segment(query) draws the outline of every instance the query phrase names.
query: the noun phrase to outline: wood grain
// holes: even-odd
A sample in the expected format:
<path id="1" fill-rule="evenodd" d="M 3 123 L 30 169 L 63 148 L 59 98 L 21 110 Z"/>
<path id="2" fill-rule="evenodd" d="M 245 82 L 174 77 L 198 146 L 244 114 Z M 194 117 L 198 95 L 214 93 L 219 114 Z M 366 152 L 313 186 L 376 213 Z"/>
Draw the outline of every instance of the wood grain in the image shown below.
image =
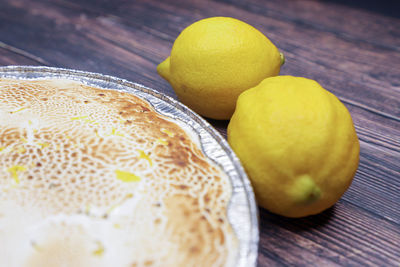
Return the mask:
<path id="1" fill-rule="evenodd" d="M 197 20 L 212 16 L 231 16 L 245 21 L 256 27 L 270 38 L 286 56 L 286 62 L 280 74 L 308 77 L 316 80 L 333 93 L 347 106 L 352 115 L 361 145 L 360 165 L 351 187 L 334 207 L 318 215 L 301 219 L 287 219 L 260 209 L 260 245 L 258 261 L 259 266 L 345 266 L 399 266 L 400 258 L 400 52 L 400 17 L 393 11 L 377 13 L 369 9 L 346 5 L 341 1 L 250 0 L 180 1 L 142 0 L 137 1 L 59 0 L 2 0 L 0 12 L 0 65 L 45 65 L 78 69 L 113 75 L 143 84 L 176 98 L 170 85 L 156 74 L 156 65 L 168 56 L 174 40 L 184 28 Z M 225 138 L 228 121 L 208 120 Z M 387 4 L 387 9 L 395 8 Z"/>

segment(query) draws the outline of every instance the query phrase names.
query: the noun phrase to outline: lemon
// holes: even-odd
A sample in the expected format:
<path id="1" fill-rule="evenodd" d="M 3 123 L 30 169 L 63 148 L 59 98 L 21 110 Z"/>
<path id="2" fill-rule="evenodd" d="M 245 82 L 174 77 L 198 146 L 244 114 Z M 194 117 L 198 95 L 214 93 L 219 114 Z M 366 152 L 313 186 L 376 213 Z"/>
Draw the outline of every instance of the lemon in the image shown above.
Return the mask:
<path id="1" fill-rule="evenodd" d="M 358 166 L 359 158 L 359 143 L 351 117 L 345 106 L 331 93 L 324 89 L 315 81 L 304 78 L 288 76 L 279 76 L 266 79 L 256 86 L 244 92 L 239 96 L 236 109 L 228 126 L 228 141 L 240 159 L 249 176 L 255 192 L 258 204 L 271 212 L 289 217 L 302 217 L 319 213 L 333 205 L 349 187 Z"/>
<path id="2" fill-rule="evenodd" d="M 281 55 L 273 43 L 264 35 L 252 26 L 234 18 L 224 17 L 212 17 L 195 22 L 182 31 L 173 44 L 170 57 L 158 65 L 157 72 L 170 83 L 181 102 L 185 104 L 201 115 L 215 119 L 229 119 L 234 111 L 237 98 L 241 92 L 255 86 L 265 78 L 279 74 L 281 63 Z"/>

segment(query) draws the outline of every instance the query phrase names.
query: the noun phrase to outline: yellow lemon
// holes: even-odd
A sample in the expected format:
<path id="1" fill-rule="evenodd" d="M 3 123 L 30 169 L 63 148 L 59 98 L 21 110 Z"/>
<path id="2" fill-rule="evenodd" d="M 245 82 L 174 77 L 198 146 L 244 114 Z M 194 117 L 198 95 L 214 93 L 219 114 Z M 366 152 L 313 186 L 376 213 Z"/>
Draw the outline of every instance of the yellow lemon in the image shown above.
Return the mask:
<path id="1" fill-rule="evenodd" d="M 350 185 L 357 168 L 359 160 L 359 143 L 351 117 L 345 106 L 331 93 L 324 89 L 315 81 L 304 78 L 288 76 L 280 76 L 265 79 L 257 86 L 244 92 L 239 96 L 236 109 L 228 126 L 228 141 L 240 159 L 251 180 L 256 196 L 259 205 L 274 213 L 289 217 L 300 217 L 316 214 L 332 206 L 342 195 Z"/>
<path id="2" fill-rule="evenodd" d="M 229 119 L 234 111 L 237 98 L 241 92 L 255 86 L 265 78 L 279 74 L 281 63 L 281 55 L 273 43 L 264 35 L 252 26 L 234 18 L 222 17 L 213 17 L 198 21 L 184 29 L 174 42 L 170 56 L 157 67 L 157 72 L 171 84 L 180 101 L 188 106 L 201 115 L 215 119 Z"/>

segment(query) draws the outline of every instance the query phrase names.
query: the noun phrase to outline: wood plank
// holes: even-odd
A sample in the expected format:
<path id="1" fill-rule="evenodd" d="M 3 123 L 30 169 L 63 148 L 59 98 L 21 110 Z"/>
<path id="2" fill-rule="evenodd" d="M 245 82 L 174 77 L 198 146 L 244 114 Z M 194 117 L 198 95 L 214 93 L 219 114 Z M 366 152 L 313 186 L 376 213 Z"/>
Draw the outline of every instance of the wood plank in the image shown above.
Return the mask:
<path id="1" fill-rule="evenodd" d="M 159 43 L 154 39 L 152 34 L 136 31 L 128 37 L 136 43 L 129 43 L 121 46 L 115 40 L 115 30 L 123 36 L 124 30 L 118 30 L 120 26 L 108 27 L 110 31 L 102 31 L 108 34 L 98 35 L 95 26 L 99 29 L 115 24 L 111 18 L 97 17 L 90 18 L 90 13 L 80 13 L 75 9 L 68 9 L 71 3 L 62 2 L 63 6 L 54 5 L 55 1 L 50 4 L 19 1 L 13 1 L 12 6 L 8 6 L 0 11 L 0 18 L 8 18 L 3 23 L 11 23 L 10 27 L 5 29 L 4 40 L 47 59 L 51 65 L 97 72 L 121 77 L 156 88 L 161 87 L 163 92 L 171 96 L 175 96 L 172 89 L 156 72 L 155 53 L 154 44 Z M 23 33 L 24 29 L 37 33 L 34 38 Z M 25 18 L 23 21 L 14 18 L 16 13 Z M 142 56 L 141 49 L 150 50 Z M 163 57 L 159 56 L 157 63 L 161 61 Z M 35 25 L 35 29 L 30 29 L 31 25 Z M 79 8 L 79 5 L 74 5 L 73 8 Z M 137 47 L 138 43 L 142 46 Z M 90 30 L 92 26 L 94 30 Z"/>
<path id="2" fill-rule="evenodd" d="M 298 1 L 287 1 L 284 6 L 280 0 L 271 0 L 267 1 L 257 0 L 212 0 L 218 2 L 227 3 L 253 13 L 283 21 L 287 21 L 293 24 L 299 24 L 303 27 L 308 28 L 312 28 L 318 31 L 323 35 L 327 33 L 332 33 L 343 39 L 351 41 L 355 43 L 369 43 L 377 47 L 400 51 L 400 41 L 398 37 L 400 33 L 400 5 L 394 1 L 381 1 L 375 4 L 388 9 L 393 9 L 393 13 L 397 13 L 397 15 L 390 17 L 377 12 L 377 7 L 371 7 L 369 9 L 362 9 L 370 2 L 374 2 L 369 0 L 360 2 L 354 1 L 341 1 L 346 3 L 344 4 L 337 0 L 323 1 L 314 0 Z"/>
<path id="3" fill-rule="evenodd" d="M 281 259 L 284 264 L 291 265 L 296 264 L 296 262 L 304 262 L 308 259 L 299 260 L 287 254 L 294 254 L 300 256 L 312 251 L 314 255 L 342 266 L 349 265 L 366 265 L 385 266 L 394 265 L 398 262 L 400 236 L 400 230 L 398 225 L 390 223 L 385 220 L 378 219 L 372 215 L 365 216 L 365 213 L 357 207 L 345 201 L 341 200 L 332 208 L 318 215 L 300 219 L 291 219 L 271 214 L 261 208 L 260 216 L 266 219 L 261 222 L 261 251 L 264 256 L 273 253 L 286 257 Z M 309 265 L 320 265 L 319 260 Z M 290 253 L 283 251 L 290 248 Z M 384 226 L 378 228 L 378 225 Z"/>
<path id="4" fill-rule="evenodd" d="M 34 60 L 20 54 L 4 49 L 0 48 L 0 65 L 4 66 L 11 65 L 43 65 Z"/>

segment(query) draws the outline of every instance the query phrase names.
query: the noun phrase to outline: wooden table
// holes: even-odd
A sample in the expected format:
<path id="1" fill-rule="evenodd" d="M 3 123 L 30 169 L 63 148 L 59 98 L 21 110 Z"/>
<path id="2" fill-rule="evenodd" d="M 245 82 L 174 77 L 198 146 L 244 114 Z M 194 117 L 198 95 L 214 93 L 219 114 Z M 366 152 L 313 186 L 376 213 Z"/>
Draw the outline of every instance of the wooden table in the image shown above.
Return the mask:
<path id="1" fill-rule="evenodd" d="M 0 65 L 44 65 L 77 69 L 117 76 L 149 86 L 170 96 L 176 97 L 169 84 L 157 75 L 155 66 L 168 56 L 174 40 L 185 27 L 202 18 L 214 16 L 231 16 L 248 22 L 266 34 L 286 56 L 286 63 L 280 73 L 313 78 L 339 97 L 351 112 L 361 144 L 361 154 L 359 168 L 351 187 L 334 207 L 319 215 L 301 219 L 287 219 L 260 209 L 260 240 L 258 266 L 310 265 L 321 266 L 349 265 L 400 266 L 400 18 L 400 8 L 385 1 L 373 8 L 374 2 L 357 1 L 349 6 L 346 1 L 242 0 L 198 1 L 173 1 L 141 0 L 137 1 L 57 0 L 0 0 Z M 210 121 L 225 137 L 227 121 Z"/>

